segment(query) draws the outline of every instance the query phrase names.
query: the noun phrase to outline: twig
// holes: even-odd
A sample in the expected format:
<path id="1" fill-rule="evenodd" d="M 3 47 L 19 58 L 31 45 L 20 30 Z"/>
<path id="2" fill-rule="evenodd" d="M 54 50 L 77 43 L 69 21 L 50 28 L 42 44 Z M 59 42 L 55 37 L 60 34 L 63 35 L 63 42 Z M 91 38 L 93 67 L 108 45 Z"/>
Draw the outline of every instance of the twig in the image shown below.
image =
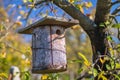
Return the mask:
<path id="1" fill-rule="evenodd" d="M 112 13 L 112 15 L 116 15 L 119 11 L 120 13 L 120 7 L 116 8 Z"/>
<path id="2" fill-rule="evenodd" d="M 53 0 L 39 0 L 41 1 L 37 1 L 34 5 L 36 6 L 45 2 L 51 1 Z"/>
<path id="3" fill-rule="evenodd" d="M 11 48 L 20 53 L 24 53 L 18 49 L 14 48 L 13 46 L 8 43 L 6 45 Z"/>
<path id="4" fill-rule="evenodd" d="M 118 4 L 119 2 L 120 4 L 120 1 L 116 1 L 112 3 L 111 2 L 111 7 L 114 5 Z"/>
<path id="5" fill-rule="evenodd" d="M 32 12 L 33 8 L 32 7 L 29 11 L 27 16 L 25 20 L 26 20 L 26 22 L 25 27 L 28 22 L 29 17 Z"/>
<path id="6" fill-rule="evenodd" d="M 77 80 L 82 80 L 84 78 L 91 77 L 92 75 L 93 74 L 88 74 L 88 72 L 85 72 L 83 75 L 78 77 Z"/>

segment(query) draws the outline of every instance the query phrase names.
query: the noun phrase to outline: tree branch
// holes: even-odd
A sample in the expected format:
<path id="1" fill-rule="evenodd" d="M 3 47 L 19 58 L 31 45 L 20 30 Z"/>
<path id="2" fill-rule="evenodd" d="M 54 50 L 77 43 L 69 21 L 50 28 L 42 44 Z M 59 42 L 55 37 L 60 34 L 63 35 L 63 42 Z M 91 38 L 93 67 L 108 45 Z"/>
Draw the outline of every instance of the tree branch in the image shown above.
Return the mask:
<path id="1" fill-rule="evenodd" d="M 55 4 L 62 9 L 68 14 L 75 19 L 79 20 L 79 23 L 82 28 L 87 32 L 89 32 L 89 31 L 94 29 L 95 26 L 96 28 L 96 24 L 86 16 L 79 10 L 73 5 L 67 1 L 65 0 L 52 0 L 54 4 Z M 46 1 L 52 1 L 50 0 L 43 0 Z M 35 4 L 41 3 L 42 2 L 39 2 Z"/>
<path id="2" fill-rule="evenodd" d="M 95 17 L 95 22 L 98 26 L 100 22 L 101 23 L 102 23 L 108 20 L 109 19 L 109 15 L 111 6 L 111 0 L 98 0 L 97 3 L 97 5 Z"/>
<path id="3" fill-rule="evenodd" d="M 79 10 L 74 6 L 65 0 L 53 0 L 53 3 L 57 4 L 56 5 L 62 9 L 72 17 L 75 19 L 79 20 L 79 23 L 80 25 L 85 31 L 93 29 L 91 30 L 93 30 L 95 26 L 96 26 L 92 20 L 91 20 L 86 16 Z M 67 6 L 64 6 L 65 5 Z M 93 26 L 94 26 L 94 27 L 93 28 Z"/>
<path id="4" fill-rule="evenodd" d="M 116 1 L 111 3 L 111 7 L 114 5 L 118 4 L 119 2 L 120 4 L 120 1 Z"/>
<path id="5" fill-rule="evenodd" d="M 112 13 L 112 15 L 116 15 L 119 11 L 120 13 L 120 7 L 116 8 Z"/>

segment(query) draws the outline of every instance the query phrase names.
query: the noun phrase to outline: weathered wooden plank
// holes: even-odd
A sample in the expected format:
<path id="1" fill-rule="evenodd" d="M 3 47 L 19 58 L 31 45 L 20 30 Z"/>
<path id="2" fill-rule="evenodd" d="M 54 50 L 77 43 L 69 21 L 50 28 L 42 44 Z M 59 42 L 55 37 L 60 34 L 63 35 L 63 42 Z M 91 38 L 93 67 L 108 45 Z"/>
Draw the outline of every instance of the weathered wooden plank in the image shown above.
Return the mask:
<path id="1" fill-rule="evenodd" d="M 32 58 L 32 72 L 35 73 L 51 73 L 55 72 L 64 71 L 66 70 L 66 63 L 67 65 L 66 58 L 65 42 L 64 31 L 65 29 L 62 27 L 57 26 L 53 26 L 47 27 L 49 26 L 46 26 L 42 27 L 38 27 L 33 30 L 32 41 L 32 49 L 33 53 Z M 57 31 L 59 30 L 61 34 L 56 34 L 56 30 Z"/>
<path id="2" fill-rule="evenodd" d="M 18 33 L 25 34 L 31 34 L 34 28 L 35 29 L 37 27 L 41 27 L 46 25 L 50 26 L 51 24 L 51 26 L 56 25 L 61 26 L 67 28 L 68 28 L 75 25 L 79 24 L 79 21 L 75 20 L 69 20 L 57 17 L 45 16 L 47 17 L 43 17 L 43 18 L 28 26 L 20 29 L 19 28 Z"/>

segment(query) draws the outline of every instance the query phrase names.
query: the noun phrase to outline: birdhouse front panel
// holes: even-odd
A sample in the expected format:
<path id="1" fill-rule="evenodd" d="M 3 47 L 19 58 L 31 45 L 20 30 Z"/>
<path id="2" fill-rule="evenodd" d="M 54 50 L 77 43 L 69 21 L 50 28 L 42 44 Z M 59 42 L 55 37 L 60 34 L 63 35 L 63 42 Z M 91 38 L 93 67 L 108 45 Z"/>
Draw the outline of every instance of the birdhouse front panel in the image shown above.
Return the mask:
<path id="1" fill-rule="evenodd" d="M 64 71 L 66 70 L 67 61 L 66 60 L 66 55 L 65 42 L 65 38 L 64 33 L 65 35 L 65 29 L 78 24 L 79 22 L 80 21 L 72 20 L 68 20 L 61 18 L 59 18 L 55 17 L 47 16 L 26 27 L 19 29 L 18 32 L 22 34 L 31 34 L 32 36 L 32 72 L 35 73 L 54 73 Z"/>
<path id="2" fill-rule="evenodd" d="M 67 65 L 66 59 L 66 55 L 65 42 L 65 38 L 64 34 L 65 32 L 65 28 L 60 26 L 44 26 L 42 27 L 38 27 L 34 29 L 33 28 L 32 43 L 32 47 L 33 55 L 32 62 L 33 60 L 32 64 L 33 62 L 32 68 L 33 66 L 32 71 L 34 73 L 49 73 L 61 71 L 65 71 L 66 69 L 66 63 Z"/>

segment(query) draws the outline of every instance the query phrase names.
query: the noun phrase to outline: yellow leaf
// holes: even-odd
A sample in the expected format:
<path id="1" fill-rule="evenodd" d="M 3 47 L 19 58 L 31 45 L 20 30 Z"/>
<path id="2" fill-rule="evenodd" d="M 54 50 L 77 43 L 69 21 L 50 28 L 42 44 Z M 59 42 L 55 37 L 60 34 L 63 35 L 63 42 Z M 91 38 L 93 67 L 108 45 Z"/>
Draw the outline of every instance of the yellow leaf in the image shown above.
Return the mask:
<path id="1" fill-rule="evenodd" d="M 77 30 L 81 28 L 80 27 L 79 25 L 75 25 L 74 27 L 73 25 L 71 29 Z"/>
<path id="2" fill-rule="evenodd" d="M 23 25 L 22 24 L 22 22 L 18 21 L 15 23 L 19 26 Z"/>
<path id="3" fill-rule="evenodd" d="M 78 55 L 79 53 L 79 57 L 80 55 L 84 60 L 84 61 L 88 62 L 87 58 L 81 53 L 79 51 Z"/>
<path id="4" fill-rule="evenodd" d="M 84 64 L 88 67 L 90 67 L 90 63 L 85 61 L 84 60 Z"/>
<path id="5" fill-rule="evenodd" d="M 56 13 L 58 11 L 54 9 L 53 12 Z"/>
<path id="6" fill-rule="evenodd" d="M 22 15 L 26 14 L 25 13 L 22 9 L 19 13 Z"/>
<path id="7" fill-rule="evenodd" d="M 81 12 L 84 13 L 83 7 L 80 5 L 78 6 Z"/>
<path id="8" fill-rule="evenodd" d="M 47 80 L 48 76 L 48 75 L 45 74 L 41 76 L 41 80 Z"/>
<path id="9" fill-rule="evenodd" d="M 7 78 L 7 74 L 5 73 L 0 73 L 0 77 L 2 78 L 3 77 Z"/>
<path id="10" fill-rule="evenodd" d="M 105 59 L 100 58 L 101 63 L 103 64 L 105 61 Z"/>
<path id="11" fill-rule="evenodd" d="M 102 77 L 102 80 L 109 80 L 104 76 L 105 74 L 105 72 L 103 71 L 99 74 L 98 79 L 99 80 L 101 80 Z"/>
<path id="12" fill-rule="evenodd" d="M 70 3 L 74 3 L 74 0 L 69 0 Z"/>
<path id="13" fill-rule="evenodd" d="M 84 64 L 88 67 L 91 65 L 89 61 L 87 59 L 83 54 L 79 52 L 79 54 L 78 52 L 79 56 L 81 56 L 83 58 L 84 62 Z"/>
<path id="14" fill-rule="evenodd" d="M 91 2 L 86 2 L 85 5 L 88 9 L 89 8 L 93 6 Z"/>
<path id="15" fill-rule="evenodd" d="M 6 52 L 2 52 L 0 56 L 3 58 L 7 57 L 6 56 Z"/>

